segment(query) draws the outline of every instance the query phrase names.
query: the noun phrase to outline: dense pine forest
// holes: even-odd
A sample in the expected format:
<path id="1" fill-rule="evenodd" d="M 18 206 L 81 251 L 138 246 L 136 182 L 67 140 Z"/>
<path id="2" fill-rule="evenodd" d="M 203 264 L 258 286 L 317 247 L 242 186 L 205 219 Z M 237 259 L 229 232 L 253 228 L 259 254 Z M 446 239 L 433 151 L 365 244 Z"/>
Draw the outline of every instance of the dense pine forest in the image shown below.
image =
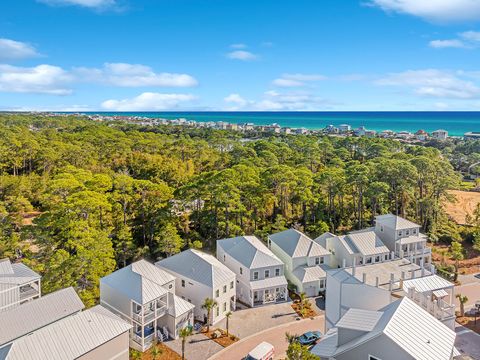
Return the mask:
<path id="1" fill-rule="evenodd" d="M 0 257 L 20 258 L 42 274 L 42 291 L 47 292 L 73 285 L 88 306 L 97 300 L 99 278 L 141 257 L 153 259 L 171 255 L 190 247 L 213 250 L 216 239 L 243 234 L 255 234 L 265 239 L 266 234 L 294 226 L 312 236 L 328 231 L 339 233 L 370 226 L 376 214 L 391 212 L 411 219 L 422 225 L 433 241 L 474 240 L 475 236 L 464 233 L 446 217 L 441 204 L 448 199 L 447 190 L 462 187 L 458 170 L 465 170 L 466 159 L 479 157 L 480 142 L 460 142 L 432 143 L 422 147 L 393 140 L 344 137 L 251 134 L 173 126 L 143 127 L 122 122 L 97 122 L 73 116 L 20 115 L 0 114 Z"/>

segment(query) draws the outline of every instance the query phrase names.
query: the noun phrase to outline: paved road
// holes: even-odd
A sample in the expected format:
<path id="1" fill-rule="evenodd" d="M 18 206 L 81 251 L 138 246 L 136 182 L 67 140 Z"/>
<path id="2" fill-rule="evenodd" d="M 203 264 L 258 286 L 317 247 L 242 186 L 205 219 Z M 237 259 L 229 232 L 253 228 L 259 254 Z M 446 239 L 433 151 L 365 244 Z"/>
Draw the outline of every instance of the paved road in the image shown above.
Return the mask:
<path id="1" fill-rule="evenodd" d="M 457 323 L 455 325 L 455 331 L 457 335 L 455 342 L 456 347 L 462 354 L 466 354 L 470 355 L 474 359 L 480 360 L 480 335 L 465 327 Z"/>
<path id="2" fill-rule="evenodd" d="M 288 345 L 285 339 L 285 333 L 288 332 L 292 334 L 301 334 L 310 330 L 319 330 L 324 334 L 324 316 L 322 315 L 312 319 L 307 319 L 291 322 L 287 324 L 283 324 L 273 328 L 265 330 L 244 339 L 235 344 L 228 347 L 208 359 L 211 360 L 219 360 L 223 359 L 234 360 L 241 360 L 257 345 L 263 341 L 266 341 L 272 344 L 275 348 L 275 359 L 280 359 L 285 358 L 285 355 Z"/>
<path id="3" fill-rule="evenodd" d="M 480 300 L 480 277 L 476 277 L 475 275 L 460 275 L 459 278 L 461 285 L 455 287 L 455 295 L 460 294 L 468 296 L 468 301 L 465 307 L 465 311 L 467 311 L 473 307 L 476 301 Z M 459 310 L 459 303 L 457 298 L 455 298 L 456 309 Z"/>

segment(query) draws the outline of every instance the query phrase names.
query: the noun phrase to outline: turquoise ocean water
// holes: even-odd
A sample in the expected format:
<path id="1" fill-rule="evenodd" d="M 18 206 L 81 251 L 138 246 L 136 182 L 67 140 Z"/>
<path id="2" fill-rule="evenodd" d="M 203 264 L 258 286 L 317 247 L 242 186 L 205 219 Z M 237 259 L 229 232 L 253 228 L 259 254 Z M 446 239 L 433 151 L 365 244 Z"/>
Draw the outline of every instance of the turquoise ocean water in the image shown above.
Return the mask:
<path id="1" fill-rule="evenodd" d="M 285 127 L 304 127 L 310 129 L 321 129 L 331 124 L 335 126 L 342 124 L 350 124 L 353 129 L 363 125 L 368 129 L 379 131 L 385 130 L 414 132 L 420 129 L 430 132 L 439 129 L 445 129 L 453 136 L 462 136 L 465 132 L 474 131 L 480 131 L 480 112 L 93 112 L 87 114 L 96 114 L 126 116 L 136 116 L 171 119 L 184 118 L 201 122 L 214 121 L 226 121 L 232 123 L 253 123 L 257 125 L 265 125 L 277 123 Z"/>

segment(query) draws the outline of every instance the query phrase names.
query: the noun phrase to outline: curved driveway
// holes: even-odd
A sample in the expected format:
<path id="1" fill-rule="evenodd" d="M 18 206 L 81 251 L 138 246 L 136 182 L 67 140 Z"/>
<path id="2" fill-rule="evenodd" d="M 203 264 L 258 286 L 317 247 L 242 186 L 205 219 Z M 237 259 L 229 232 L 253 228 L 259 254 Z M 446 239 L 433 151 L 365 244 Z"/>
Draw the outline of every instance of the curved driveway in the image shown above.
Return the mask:
<path id="1" fill-rule="evenodd" d="M 287 342 L 285 338 L 285 333 L 288 332 L 291 334 L 301 334 L 307 331 L 315 330 L 319 330 L 324 334 L 324 316 L 320 315 L 312 319 L 306 319 L 292 322 L 274 327 L 255 334 L 239 341 L 239 342 L 224 349 L 209 358 L 209 360 L 219 360 L 223 359 L 234 360 L 241 360 L 257 345 L 263 341 L 266 341 L 272 344 L 275 348 L 275 359 L 281 359 L 285 358 L 285 354 L 288 346 Z"/>

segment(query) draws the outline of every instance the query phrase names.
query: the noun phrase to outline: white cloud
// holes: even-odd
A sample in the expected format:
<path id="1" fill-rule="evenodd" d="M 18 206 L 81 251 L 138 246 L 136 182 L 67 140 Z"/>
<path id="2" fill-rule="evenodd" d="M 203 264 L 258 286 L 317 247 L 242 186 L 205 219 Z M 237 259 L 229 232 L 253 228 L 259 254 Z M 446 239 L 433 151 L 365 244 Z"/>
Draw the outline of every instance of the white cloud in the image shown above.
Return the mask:
<path id="1" fill-rule="evenodd" d="M 238 94 L 231 94 L 223 99 L 226 103 L 235 105 L 226 109 L 228 110 L 248 110 L 271 111 L 278 111 L 282 110 L 286 111 L 315 110 L 328 108 L 331 103 L 328 101 L 315 95 L 305 92 L 280 93 L 276 91 L 266 91 L 260 100 L 246 100 Z"/>
<path id="2" fill-rule="evenodd" d="M 41 93 L 57 95 L 68 95 L 73 91 L 64 86 L 73 80 L 72 76 L 66 71 L 59 67 L 44 64 L 33 67 L 17 67 L 9 65 L 0 65 L 0 92 L 6 92 L 29 93 Z"/>
<path id="3" fill-rule="evenodd" d="M 461 40 L 457 39 L 451 39 L 449 40 L 434 40 L 430 41 L 429 46 L 435 48 L 439 49 L 442 48 L 465 48 L 466 46 Z"/>
<path id="4" fill-rule="evenodd" d="M 141 87 L 145 86 L 154 87 L 192 87 L 198 84 L 197 80 L 193 77 L 187 74 L 167 73 L 155 73 L 150 67 L 139 64 L 117 63 L 107 63 L 101 68 L 77 68 L 73 71 L 85 81 L 100 82 L 114 86 L 127 87 Z"/>
<path id="5" fill-rule="evenodd" d="M 33 46 L 26 43 L 4 38 L 0 38 L 0 61 L 7 60 L 15 60 L 27 58 L 34 57 L 39 55 Z"/>
<path id="6" fill-rule="evenodd" d="M 103 109 L 114 111 L 153 111 L 177 109 L 181 104 L 189 102 L 196 99 L 196 96 L 189 94 L 169 94 L 149 92 L 145 92 L 133 98 L 131 98 L 118 100 L 112 99 L 104 101 L 101 105 Z"/>
<path id="7" fill-rule="evenodd" d="M 230 48 L 237 49 L 243 49 L 247 48 L 247 45 L 242 43 L 234 43 L 236 44 L 232 44 L 231 43 Z"/>
<path id="8" fill-rule="evenodd" d="M 480 32 L 472 31 L 467 31 L 459 34 L 463 39 L 475 42 L 480 42 Z"/>
<path id="9" fill-rule="evenodd" d="M 414 93 L 423 96 L 441 98 L 470 99 L 475 98 L 480 96 L 480 88 L 473 82 L 464 78 L 463 72 L 452 72 L 433 69 L 427 69 L 425 70 L 411 70 L 399 73 L 393 73 L 381 79 L 377 80 L 376 84 L 383 86 L 392 86 L 403 87 L 413 89 Z"/>
<path id="10" fill-rule="evenodd" d="M 299 87 L 306 86 L 308 82 L 314 82 L 324 80 L 327 78 L 323 75 L 313 74 L 300 74 L 284 74 L 279 78 L 273 80 L 273 85 L 280 87 Z"/>
<path id="11" fill-rule="evenodd" d="M 395 12 L 407 14 L 423 18 L 430 21 L 441 22 L 471 21 L 480 20 L 480 0 L 371 0 L 369 4 L 380 8 L 387 12 Z"/>
<path id="12" fill-rule="evenodd" d="M 116 5 L 116 0 L 38 0 L 39 2 L 54 6 L 63 5 L 72 5 L 85 7 L 94 9 L 98 9 L 111 7 Z"/>
<path id="13" fill-rule="evenodd" d="M 235 50 L 237 51 L 233 51 L 226 54 L 227 58 L 232 59 L 244 61 L 252 61 L 258 59 L 258 55 L 256 55 L 248 51 L 242 50 Z"/>

